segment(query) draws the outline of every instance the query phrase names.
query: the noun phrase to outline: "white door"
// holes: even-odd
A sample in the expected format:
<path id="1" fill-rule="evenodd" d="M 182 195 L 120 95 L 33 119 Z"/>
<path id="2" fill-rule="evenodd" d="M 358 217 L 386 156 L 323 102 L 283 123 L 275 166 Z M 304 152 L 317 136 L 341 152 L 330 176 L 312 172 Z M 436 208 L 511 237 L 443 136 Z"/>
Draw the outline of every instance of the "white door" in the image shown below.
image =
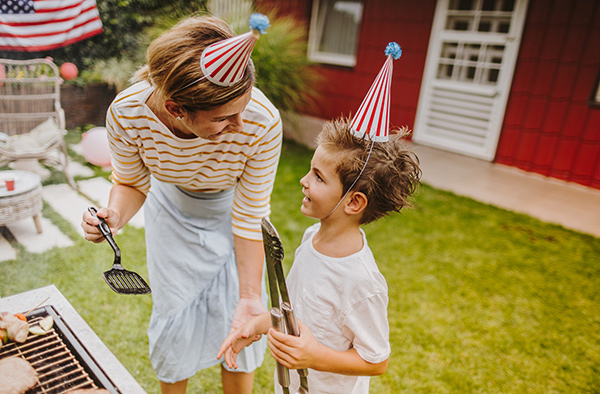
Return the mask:
<path id="1" fill-rule="evenodd" d="M 438 0 L 427 56 L 413 136 L 415 142 L 491 161 L 495 154 L 515 65 L 526 13 L 527 0 Z"/>

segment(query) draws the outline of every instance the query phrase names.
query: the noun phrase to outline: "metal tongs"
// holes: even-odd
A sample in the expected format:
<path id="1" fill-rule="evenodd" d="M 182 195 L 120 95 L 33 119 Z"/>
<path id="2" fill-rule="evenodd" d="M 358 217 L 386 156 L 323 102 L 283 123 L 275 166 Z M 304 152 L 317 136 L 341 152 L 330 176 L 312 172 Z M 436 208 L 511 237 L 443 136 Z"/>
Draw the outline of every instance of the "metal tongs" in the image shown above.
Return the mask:
<path id="1" fill-rule="evenodd" d="M 299 336 L 300 334 L 293 308 L 289 298 L 282 265 L 284 254 L 282 243 L 274 226 L 264 217 L 261 223 L 266 260 L 267 272 L 271 302 L 271 307 L 270 312 L 272 325 L 277 331 L 286 332 L 291 335 Z M 277 370 L 278 382 L 282 387 L 284 393 L 289 394 L 290 381 L 288 368 L 278 363 L 277 364 Z M 308 394 L 308 372 L 306 368 L 297 370 L 300 381 L 300 386 L 296 394 Z"/>

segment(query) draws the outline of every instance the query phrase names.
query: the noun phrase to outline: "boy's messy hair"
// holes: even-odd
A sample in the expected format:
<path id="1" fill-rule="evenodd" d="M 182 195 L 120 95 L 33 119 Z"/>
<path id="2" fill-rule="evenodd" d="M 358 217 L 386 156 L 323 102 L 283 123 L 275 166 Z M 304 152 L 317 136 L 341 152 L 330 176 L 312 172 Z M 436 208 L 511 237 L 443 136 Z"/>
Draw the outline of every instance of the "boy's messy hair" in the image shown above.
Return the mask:
<path id="1" fill-rule="evenodd" d="M 364 193 L 368 199 L 368 203 L 361 219 L 361 224 L 370 223 L 392 212 L 399 212 L 403 207 L 411 205 L 409 199 L 417 189 L 420 183 L 421 172 L 418 158 L 402 139 L 410 133 L 405 129 L 390 133 L 388 142 L 375 142 L 367 164 L 362 174 L 352 189 Z M 344 193 L 350 188 L 365 164 L 372 141 L 354 136 L 350 131 L 351 120 L 343 116 L 325 124 L 322 131 L 317 138 L 317 143 L 329 151 L 342 153 L 336 169 L 342 184 Z"/>

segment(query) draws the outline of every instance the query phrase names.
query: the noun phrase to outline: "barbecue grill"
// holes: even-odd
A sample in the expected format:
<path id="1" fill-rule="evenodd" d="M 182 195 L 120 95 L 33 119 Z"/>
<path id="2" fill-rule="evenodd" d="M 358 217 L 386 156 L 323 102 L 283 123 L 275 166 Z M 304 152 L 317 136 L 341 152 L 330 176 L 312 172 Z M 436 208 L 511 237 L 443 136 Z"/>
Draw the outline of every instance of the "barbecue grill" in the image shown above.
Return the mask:
<path id="1" fill-rule="evenodd" d="M 52 316 L 55 325 L 44 335 L 34 335 L 30 333 L 24 343 L 9 342 L 0 349 L 0 359 L 16 356 L 27 360 L 37 372 L 39 381 L 38 385 L 27 392 L 27 394 L 58 394 L 81 388 L 104 388 L 112 394 L 144 394 L 145 392 L 58 290 L 54 285 L 20 294 L 0 299 L 0 311 L 19 312 L 23 313 L 46 299 L 44 305 L 29 313 L 28 320 L 30 326 L 35 326 L 46 316 Z"/>
<path id="2" fill-rule="evenodd" d="M 46 306 L 31 312 L 28 316 L 29 325 L 37 325 L 45 316 L 52 316 L 55 324 L 47 334 L 38 336 L 30 333 L 24 343 L 9 342 L 0 349 L 0 359 L 15 356 L 23 358 L 31 364 L 38 374 L 39 382 L 37 386 L 29 390 L 27 394 L 42 393 L 54 394 L 65 393 L 71 390 L 89 388 L 104 388 L 113 393 L 121 394 L 88 352 L 82 346 L 79 341 L 52 306 Z"/>

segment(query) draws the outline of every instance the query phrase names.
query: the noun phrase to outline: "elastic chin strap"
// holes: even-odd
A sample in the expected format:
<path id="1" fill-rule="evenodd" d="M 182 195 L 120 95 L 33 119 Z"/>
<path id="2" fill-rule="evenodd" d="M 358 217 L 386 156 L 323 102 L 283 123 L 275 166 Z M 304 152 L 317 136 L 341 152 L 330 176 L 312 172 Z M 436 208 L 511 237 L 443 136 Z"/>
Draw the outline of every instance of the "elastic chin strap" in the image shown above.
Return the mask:
<path id="1" fill-rule="evenodd" d="M 206 75 L 205 75 L 193 81 L 178 89 L 175 91 L 177 92 L 181 91 L 187 88 L 196 84 L 206 78 Z"/>
<path id="2" fill-rule="evenodd" d="M 372 141 L 372 143 L 370 147 L 368 155 L 362 168 L 358 175 L 354 181 L 343 196 L 341 198 L 337 204 L 328 215 L 324 218 L 322 219 L 327 219 L 339 206 L 344 199 L 352 189 L 355 185 L 364 171 L 371 155 L 372 151 L 375 141 Z"/>

